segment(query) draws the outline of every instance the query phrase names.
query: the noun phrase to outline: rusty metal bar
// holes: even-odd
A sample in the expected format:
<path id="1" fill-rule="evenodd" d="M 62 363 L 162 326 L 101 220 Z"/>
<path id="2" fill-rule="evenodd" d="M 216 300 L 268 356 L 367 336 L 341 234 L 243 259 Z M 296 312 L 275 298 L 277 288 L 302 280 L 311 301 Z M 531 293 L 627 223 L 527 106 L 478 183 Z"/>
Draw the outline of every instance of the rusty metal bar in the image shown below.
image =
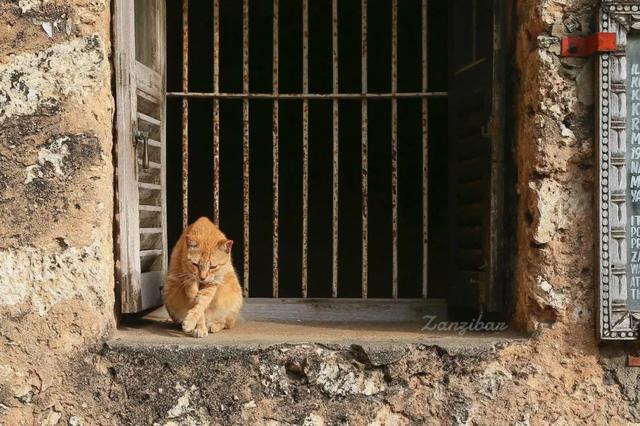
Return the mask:
<path id="1" fill-rule="evenodd" d="M 392 112 L 391 113 L 391 151 L 392 173 L 392 234 L 392 296 L 394 299 L 398 297 L 398 133 L 397 122 L 398 118 L 397 107 L 397 99 L 391 99 Z M 398 5 L 397 0 L 392 0 L 392 38 L 391 61 L 391 89 L 392 93 L 397 92 L 397 81 L 398 71 L 397 67 L 398 55 L 398 40 L 397 25 Z"/>
<path id="2" fill-rule="evenodd" d="M 182 101 L 182 218 L 183 230 L 188 226 L 188 185 L 189 173 L 188 166 L 189 162 L 188 153 L 188 135 L 189 101 L 185 97 Z M 189 68 L 189 0 L 183 0 L 182 7 L 182 61 L 182 90 L 188 93 Z"/>
<path id="3" fill-rule="evenodd" d="M 423 98 L 421 101 L 422 144 L 422 297 L 427 299 L 428 263 L 428 104 L 427 99 Z M 422 0 L 422 5 L 421 16 L 422 20 L 421 31 L 421 41 L 422 91 L 426 93 L 428 85 L 427 48 L 427 33 L 428 17 L 427 0 Z"/>
<path id="4" fill-rule="evenodd" d="M 332 291 L 332 298 L 338 297 L 339 224 L 339 100 L 355 100 L 361 102 L 362 272 L 362 298 L 368 298 L 368 244 L 369 240 L 368 205 L 368 103 L 370 99 L 391 101 L 392 256 L 392 298 L 398 299 L 398 210 L 399 206 L 398 177 L 398 99 L 421 99 L 422 169 L 422 297 L 427 298 L 428 255 L 428 100 L 434 98 L 447 98 L 447 92 L 428 91 L 427 26 L 428 9 L 426 0 L 421 0 L 421 88 L 419 92 L 398 92 L 398 0 L 392 0 L 391 35 L 391 91 L 387 93 L 368 93 L 368 0 L 361 0 L 361 93 L 339 93 L 338 30 L 338 0 L 332 0 L 332 93 L 309 93 L 309 0 L 302 0 L 303 14 L 303 93 L 279 93 L 279 0 L 273 0 L 273 36 L 272 93 L 251 93 L 249 81 L 249 0 L 242 0 L 243 78 L 242 93 L 220 92 L 220 0 L 213 0 L 213 92 L 189 92 L 189 0 L 182 0 L 183 47 L 183 70 L 182 91 L 166 93 L 167 97 L 182 98 L 182 151 L 183 227 L 188 226 L 189 142 L 189 98 L 213 99 L 213 152 L 214 222 L 220 223 L 220 99 L 242 99 L 243 135 L 243 292 L 246 298 L 249 294 L 250 252 L 250 99 L 272 100 L 272 149 L 273 231 L 272 296 L 278 298 L 279 289 L 279 101 L 303 101 L 303 180 L 302 297 L 308 297 L 309 128 L 309 100 L 328 100 L 332 102 Z"/>
<path id="5" fill-rule="evenodd" d="M 272 113 L 272 169 L 273 207 L 272 268 L 272 294 L 274 298 L 278 298 L 279 282 L 279 176 L 279 104 L 278 99 L 274 99 Z M 279 0 L 273 0 L 273 44 L 272 67 L 272 90 L 275 95 L 279 90 Z"/>
<path id="6" fill-rule="evenodd" d="M 368 102 L 365 97 L 361 102 L 361 173 L 362 179 L 361 183 L 362 201 L 362 269 L 361 273 L 362 285 L 362 298 L 368 298 Z M 368 62 L 367 19 L 367 0 L 361 0 L 361 88 L 362 94 L 366 94 L 368 90 L 368 83 L 367 66 Z"/>
<path id="7" fill-rule="evenodd" d="M 302 238 L 302 261 L 301 288 L 302 298 L 308 297 L 308 209 L 309 191 L 308 187 L 309 157 L 309 103 L 307 98 L 303 98 L 303 104 L 302 108 L 303 118 L 303 133 L 302 137 L 303 151 L 303 174 L 302 191 L 303 215 L 302 219 L 303 223 Z M 308 94 L 309 90 L 308 55 L 309 47 L 308 0 L 303 0 L 302 6 L 303 10 L 303 44 L 302 48 L 303 64 L 302 74 L 303 88 L 303 95 Z"/>
<path id="8" fill-rule="evenodd" d="M 243 126 L 243 244 L 243 293 L 246 298 L 249 294 L 249 277 L 250 269 L 249 265 L 250 247 L 249 231 L 250 219 L 250 170 L 249 123 L 249 98 L 243 98 L 242 106 Z M 242 7 L 242 29 L 243 51 L 243 85 L 242 90 L 245 94 L 249 92 L 249 0 L 243 0 Z"/>
<path id="9" fill-rule="evenodd" d="M 386 93 L 305 93 L 236 93 L 190 92 L 167 92 L 166 97 L 195 98 L 241 99 L 265 99 L 269 100 L 273 99 L 284 100 L 329 100 L 340 99 L 351 100 L 374 99 L 382 100 L 387 99 L 435 98 L 447 98 L 448 92 L 408 92 Z"/>
<path id="10" fill-rule="evenodd" d="M 338 291 L 338 229 L 339 223 L 338 218 L 339 210 L 339 110 L 338 99 L 334 98 L 332 106 L 333 124 L 333 137 L 332 135 L 333 147 L 332 151 L 333 157 L 333 174 L 332 183 L 333 187 L 332 206 L 332 244 L 333 248 L 332 253 L 332 297 L 336 298 Z M 332 70 L 333 92 L 334 94 L 339 92 L 339 80 L 338 53 L 338 0 L 332 0 Z"/>
<path id="11" fill-rule="evenodd" d="M 214 210 L 214 222 L 218 225 L 220 225 L 220 129 L 220 107 L 218 98 L 213 98 L 213 177 L 214 199 L 213 212 Z M 214 48 L 213 57 L 213 89 L 215 93 L 219 93 L 220 73 L 219 75 L 220 61 L 220 32 L 219 0 L 214 0 L 213 23 L 213 44 Z"/>

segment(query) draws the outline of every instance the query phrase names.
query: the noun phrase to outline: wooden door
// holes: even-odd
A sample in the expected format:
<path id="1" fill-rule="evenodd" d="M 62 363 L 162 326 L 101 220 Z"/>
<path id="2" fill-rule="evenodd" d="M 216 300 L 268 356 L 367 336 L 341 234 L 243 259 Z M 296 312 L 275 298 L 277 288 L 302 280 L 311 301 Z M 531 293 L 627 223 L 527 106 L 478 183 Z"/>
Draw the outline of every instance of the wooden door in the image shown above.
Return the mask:
<path id="1" fill-rule="evenodd" d="M 121 293 L 121 309 L 123 313 L 135 313 L 161 304 L 161 290 L 168 265 L 167 258 L 165 159 L 165 85 L 165 4 L 163 0 L 116 0 L 114 4 L 114 52 L 116 79 L 116 152 L 117 210 L 116 215 L 118 235 L 117 277 Z"/>
<path id="2" fill-rule="evenodd" d="M 449 204 L 450 216 L 449 291 L 448 304 L 453 317 L 476 317 L 480 313 L 500 312 L 502 308 L 502 268 L 501 261 L 503 188 L 504 66 L 504 0 L 449 0 Z"/>

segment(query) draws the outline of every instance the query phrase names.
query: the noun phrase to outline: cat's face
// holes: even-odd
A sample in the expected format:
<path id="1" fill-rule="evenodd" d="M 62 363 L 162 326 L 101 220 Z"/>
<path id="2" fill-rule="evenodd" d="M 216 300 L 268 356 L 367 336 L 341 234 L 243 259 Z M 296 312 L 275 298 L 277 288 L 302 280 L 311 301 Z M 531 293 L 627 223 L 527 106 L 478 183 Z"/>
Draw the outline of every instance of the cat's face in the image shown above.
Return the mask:
<path id="1" fill-rule="evenodd" d="M 197 236 L 186 236 L 187 249 L 187 260 L 190 264 L 189 267 L 201 284 L 212 284 L 221 278 L 220 273 L 231 260 L 230 252 L 233 244 L 233 240 L 223 240 L 215 242 L 205 241 L 201 241 Z"/>

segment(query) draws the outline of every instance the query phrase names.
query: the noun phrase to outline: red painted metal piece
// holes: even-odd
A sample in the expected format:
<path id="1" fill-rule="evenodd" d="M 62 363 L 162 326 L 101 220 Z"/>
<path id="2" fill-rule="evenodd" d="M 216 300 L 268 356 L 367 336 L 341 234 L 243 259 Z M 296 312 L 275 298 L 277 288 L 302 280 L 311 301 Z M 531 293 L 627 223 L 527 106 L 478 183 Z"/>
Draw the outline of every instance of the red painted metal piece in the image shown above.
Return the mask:
<path id="1" fill-rule="evenodd" d="M 636 356 L 632 355 L 629 354 L 627 358 L 627 365 L 630 367 L 640 367 L 640 356 Z"/>
<path id="2" fill-rule="evenodd" d="M 572 37 L 564 37 L 561 42 L 561 52 L 563 57 L 587 57 L 597 52 L 608 52 L 615 51 L 617 46 L 616 33 L 610 33 L 598 32 L 588 36 Z"/>

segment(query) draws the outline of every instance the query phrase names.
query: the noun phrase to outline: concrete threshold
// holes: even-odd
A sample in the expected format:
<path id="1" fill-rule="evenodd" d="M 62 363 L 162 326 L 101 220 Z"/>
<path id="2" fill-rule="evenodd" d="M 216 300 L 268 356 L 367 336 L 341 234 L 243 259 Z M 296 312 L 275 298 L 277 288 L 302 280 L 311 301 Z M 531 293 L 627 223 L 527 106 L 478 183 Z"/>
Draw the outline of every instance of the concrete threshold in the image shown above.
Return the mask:
<path id="1" fill-rule="evenodd" d="M 213 347 L 220 349 L 225 347 L 250 350 L 265 349 L 269 347 L 306 344 L 329 346 L 337 349 L 358 346 L 383 349 L 391 347 L 416 346 L 437 346 L 449 352 L 462 353 L 475 353 L 514 343 L 526 341 L 528 336 L 507 330 L 499 332 L 481 332 L 467 331 L 463 333 L 454 330 L 446 331 L 423 330 L 425 323 L 411 322 L 392 322 L 352 321 L 348 322 L 328 321 L 274 321 L 247 319 L 240 320 L 234 329 L 221 331 L 202 338 L 196 338 L 186 335 L 178 325 L 172 323 L 164 309 L 161 308 L 143 317 L 122 324 L 106 343 L 111 347 L 152 347 L 156 349 L 160 346 L 176 348 L 183 347 L 200 348 Z"/>

